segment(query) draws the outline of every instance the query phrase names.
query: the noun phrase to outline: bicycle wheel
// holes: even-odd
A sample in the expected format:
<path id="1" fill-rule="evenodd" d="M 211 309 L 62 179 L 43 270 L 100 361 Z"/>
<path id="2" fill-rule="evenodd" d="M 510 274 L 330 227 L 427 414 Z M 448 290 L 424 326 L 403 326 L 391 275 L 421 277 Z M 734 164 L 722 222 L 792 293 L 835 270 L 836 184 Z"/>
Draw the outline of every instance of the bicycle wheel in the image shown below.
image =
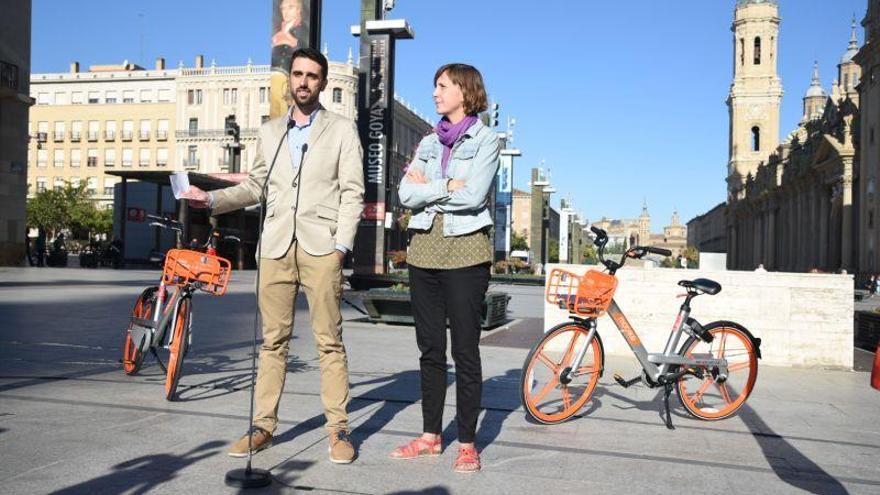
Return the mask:
<path id="1" fill-rule="evenodd" d="M 713 341 L 709 343 L 691 336 L 682 349 L 682 355 L 710 354 L 715 358 L 725 358 L 728 364 L 728 377 L 724 380 L 718 380 L 718 368 L 702 368 L 703 379 L 688 374 L 678 381 L 676 385 L 680 402 L 688 412 L 695 417 L 706 420 L 719 420 L 731 416 L 744 404 L 752 391 L 756 381 L 758 368 L 758 353 L 751 335 L 744 327 L 732 322 L 712 322 L 704 328 L 713 335 Z"/>
<path id="2" fill-rule="evenodd" d="M 578 323 L 567 322 L 554 327 L 536 344 L 525 360 L 521 375 L 521 398 L 523 406 L 531 418 L 545 424 L 554 424 L 562 422 L 577 413 L 588 400 L 595 388 L 603 368 L 604 353 L 598 333 L 588 342 L 587 337 L 590 329 Z M 587 348 L 582 361 L 576 370 L 572 370 L 572 362 L 585 345 Z"/>
<path id="3" fill-rule="evenodd" d="M 139 344 L 134 342 L 131 336 L 132 323 L 130 321 L 127 331 L 126 329 L 122 360 L 124 372 L 129 375 L 134 375 L 141 369 L 144 357 Z M 156 304 L 155 286 L 144 290 L 138 298 L 132 312 L 132 317 L 146 319 L 152 318 L 152 314 Z"/>
<path id="4" fill-rule="evenodd" d="M 170 401 L 174 400 L 183 364 L 183 359 L 188 347 L 188 336 L 190 329 L 191 301 L 188 297 L 184 297 L 178 306 L 174 321 L 174 325 L 172 332 L 171 342 L 168 347 L 169 353 L 165 386 L 166 399 Z"/>

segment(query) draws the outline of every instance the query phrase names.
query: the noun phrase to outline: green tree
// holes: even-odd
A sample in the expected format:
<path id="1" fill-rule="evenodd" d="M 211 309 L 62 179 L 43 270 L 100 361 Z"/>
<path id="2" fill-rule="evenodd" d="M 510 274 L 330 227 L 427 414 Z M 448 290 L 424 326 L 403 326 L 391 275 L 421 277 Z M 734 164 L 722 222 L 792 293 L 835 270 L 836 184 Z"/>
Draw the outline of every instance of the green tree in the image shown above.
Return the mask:
<path id="1" fill-rule="evenodd" d="M 550 239 L 548 247 L 548 261 L 551 263 L 559 263 L 559 241 L 554 239 Z"/>
<path id="2" fill-rule="evenodd" d="M 695 269 L 699 268 L 699 252 L 696 248 L 692 246 L 688 246 L 683 254 L 687 261 L 687 267 Z"/>
<path id="3" fill-rule="evenodd" d="M 32 199 L 27 202 L 27 221 L 29 226 L 43 229 L 55 235 L 62 230 L 68 230 L 75 233 L 88 232 L 95 232 L 108 233 L 112 228 L 112 211 L 98 211 L 91 199 L 85 184 L 75 187 L 68 182 L 61 190 L 50 189 L 37 193 Z"/>
<path id="4" fill-rule="evenodd" d="M 524 235 L 519 234 L 515 231 L 511 231 L 511 250 L 528 250 L 529 246 L 527 241 Z"/>
<path id="5" fill-rule="evenodd" d="M 595 246 L 591 244 L 587 244 L 584 248 L 583 253 L 583 258 L 584 264 L 594 264 L 598 263 L 598 258 Z"/>

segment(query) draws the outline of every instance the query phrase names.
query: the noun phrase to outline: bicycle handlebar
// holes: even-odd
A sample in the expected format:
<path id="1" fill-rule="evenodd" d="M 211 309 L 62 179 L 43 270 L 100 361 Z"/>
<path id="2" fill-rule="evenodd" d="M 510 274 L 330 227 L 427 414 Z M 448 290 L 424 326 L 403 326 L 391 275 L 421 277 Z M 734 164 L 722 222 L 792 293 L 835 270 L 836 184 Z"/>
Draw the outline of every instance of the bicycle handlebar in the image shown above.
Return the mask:
<path id="1" fill-rule="evenodd" d="M 667 249 L 650 246 L 635 246 L 626 251 L 619 262 L 612 260 L 606 260 L 604 256 L 604 251 L 608 241 L 608 237 L 606 231 L 594 226 L 589 227 L 596 237 L 594 243 L 597 247 L 597 255 L 600 261 L 609 271 L 613 275 L 618 269 L 622 268 L 628 258 L 635 258 L 640 259 L 649 253 L 664 256 L 671 256 L 672 252 Z"/>

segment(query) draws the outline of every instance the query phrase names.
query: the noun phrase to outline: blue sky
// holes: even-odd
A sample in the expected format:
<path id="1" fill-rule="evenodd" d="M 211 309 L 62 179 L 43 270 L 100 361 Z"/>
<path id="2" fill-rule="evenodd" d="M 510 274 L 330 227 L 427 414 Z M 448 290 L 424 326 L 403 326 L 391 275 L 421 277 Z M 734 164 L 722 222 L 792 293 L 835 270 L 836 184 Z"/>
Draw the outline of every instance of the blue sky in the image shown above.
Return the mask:
<path id="1" fill-rule="evenodd" d="M 516 118 L 515 144 L 524 154 L 515 164 L 515 187 L 526 188 L 531 168 L 545 160 L 558 191 L 553 204 L 565 195 L 590 219 L 637 217 L 646 198 L 655 228 L 667 223 L 675 207 L 684 222 L 725 200 L 728 119 L 725 101 L 731 80 L 733 0 L 533 1 L 517 0 L 398 0 L 391 17 L 410 20 L 417 38 L 398 43 L 396 92 L 432 118 L 431 83 L 435 68 L 450 61 L 469 62 L 482 70 L 492 97 L 500 103 L 503 122 L 508 115 Z M 148 2 L 89 0 L 74 8 L 59 0 L 33 0 L 32 72 L 63 72 L 74 59 L 84 66 L 130 60 L 149 67 L 159 55 L 175 66 L 181 59 L 189 67 L 197 53 L 222 65 L 241 65 L 250 57 L 256 63 L 269 63 L 270 0 L 152 0 Z M 779 70 L 785 91 L 781 126 L 783 136 L 796 126 L 802 111 L 801 98 L 809 85 L 813 60 L 818 60 L 826 91 L 836 75 L 836 65 L 846 49 L 853 13 L 861 22 L 868 0 L 780 0 Z M 324 0 L 323 40 L 329 45 L 330 59 L 345 60 L 349 46 L 357 52 L 357 41 L 349 35 L 349 26 L 358 22 L 360 0 Z"/>

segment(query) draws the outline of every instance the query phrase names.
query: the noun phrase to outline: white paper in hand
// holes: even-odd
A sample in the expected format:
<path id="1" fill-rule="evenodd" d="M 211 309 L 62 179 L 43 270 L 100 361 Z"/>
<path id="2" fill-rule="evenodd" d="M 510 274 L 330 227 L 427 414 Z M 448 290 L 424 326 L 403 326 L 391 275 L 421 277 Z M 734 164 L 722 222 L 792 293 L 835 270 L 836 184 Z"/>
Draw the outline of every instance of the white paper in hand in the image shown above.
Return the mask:
<path id="1" fill-rule="evenodd" d="M 173 194 L 176 199 L 180 199 L 190 188 L 188 177 L 188 172 L 178 172 L 169 176 Z"/>

